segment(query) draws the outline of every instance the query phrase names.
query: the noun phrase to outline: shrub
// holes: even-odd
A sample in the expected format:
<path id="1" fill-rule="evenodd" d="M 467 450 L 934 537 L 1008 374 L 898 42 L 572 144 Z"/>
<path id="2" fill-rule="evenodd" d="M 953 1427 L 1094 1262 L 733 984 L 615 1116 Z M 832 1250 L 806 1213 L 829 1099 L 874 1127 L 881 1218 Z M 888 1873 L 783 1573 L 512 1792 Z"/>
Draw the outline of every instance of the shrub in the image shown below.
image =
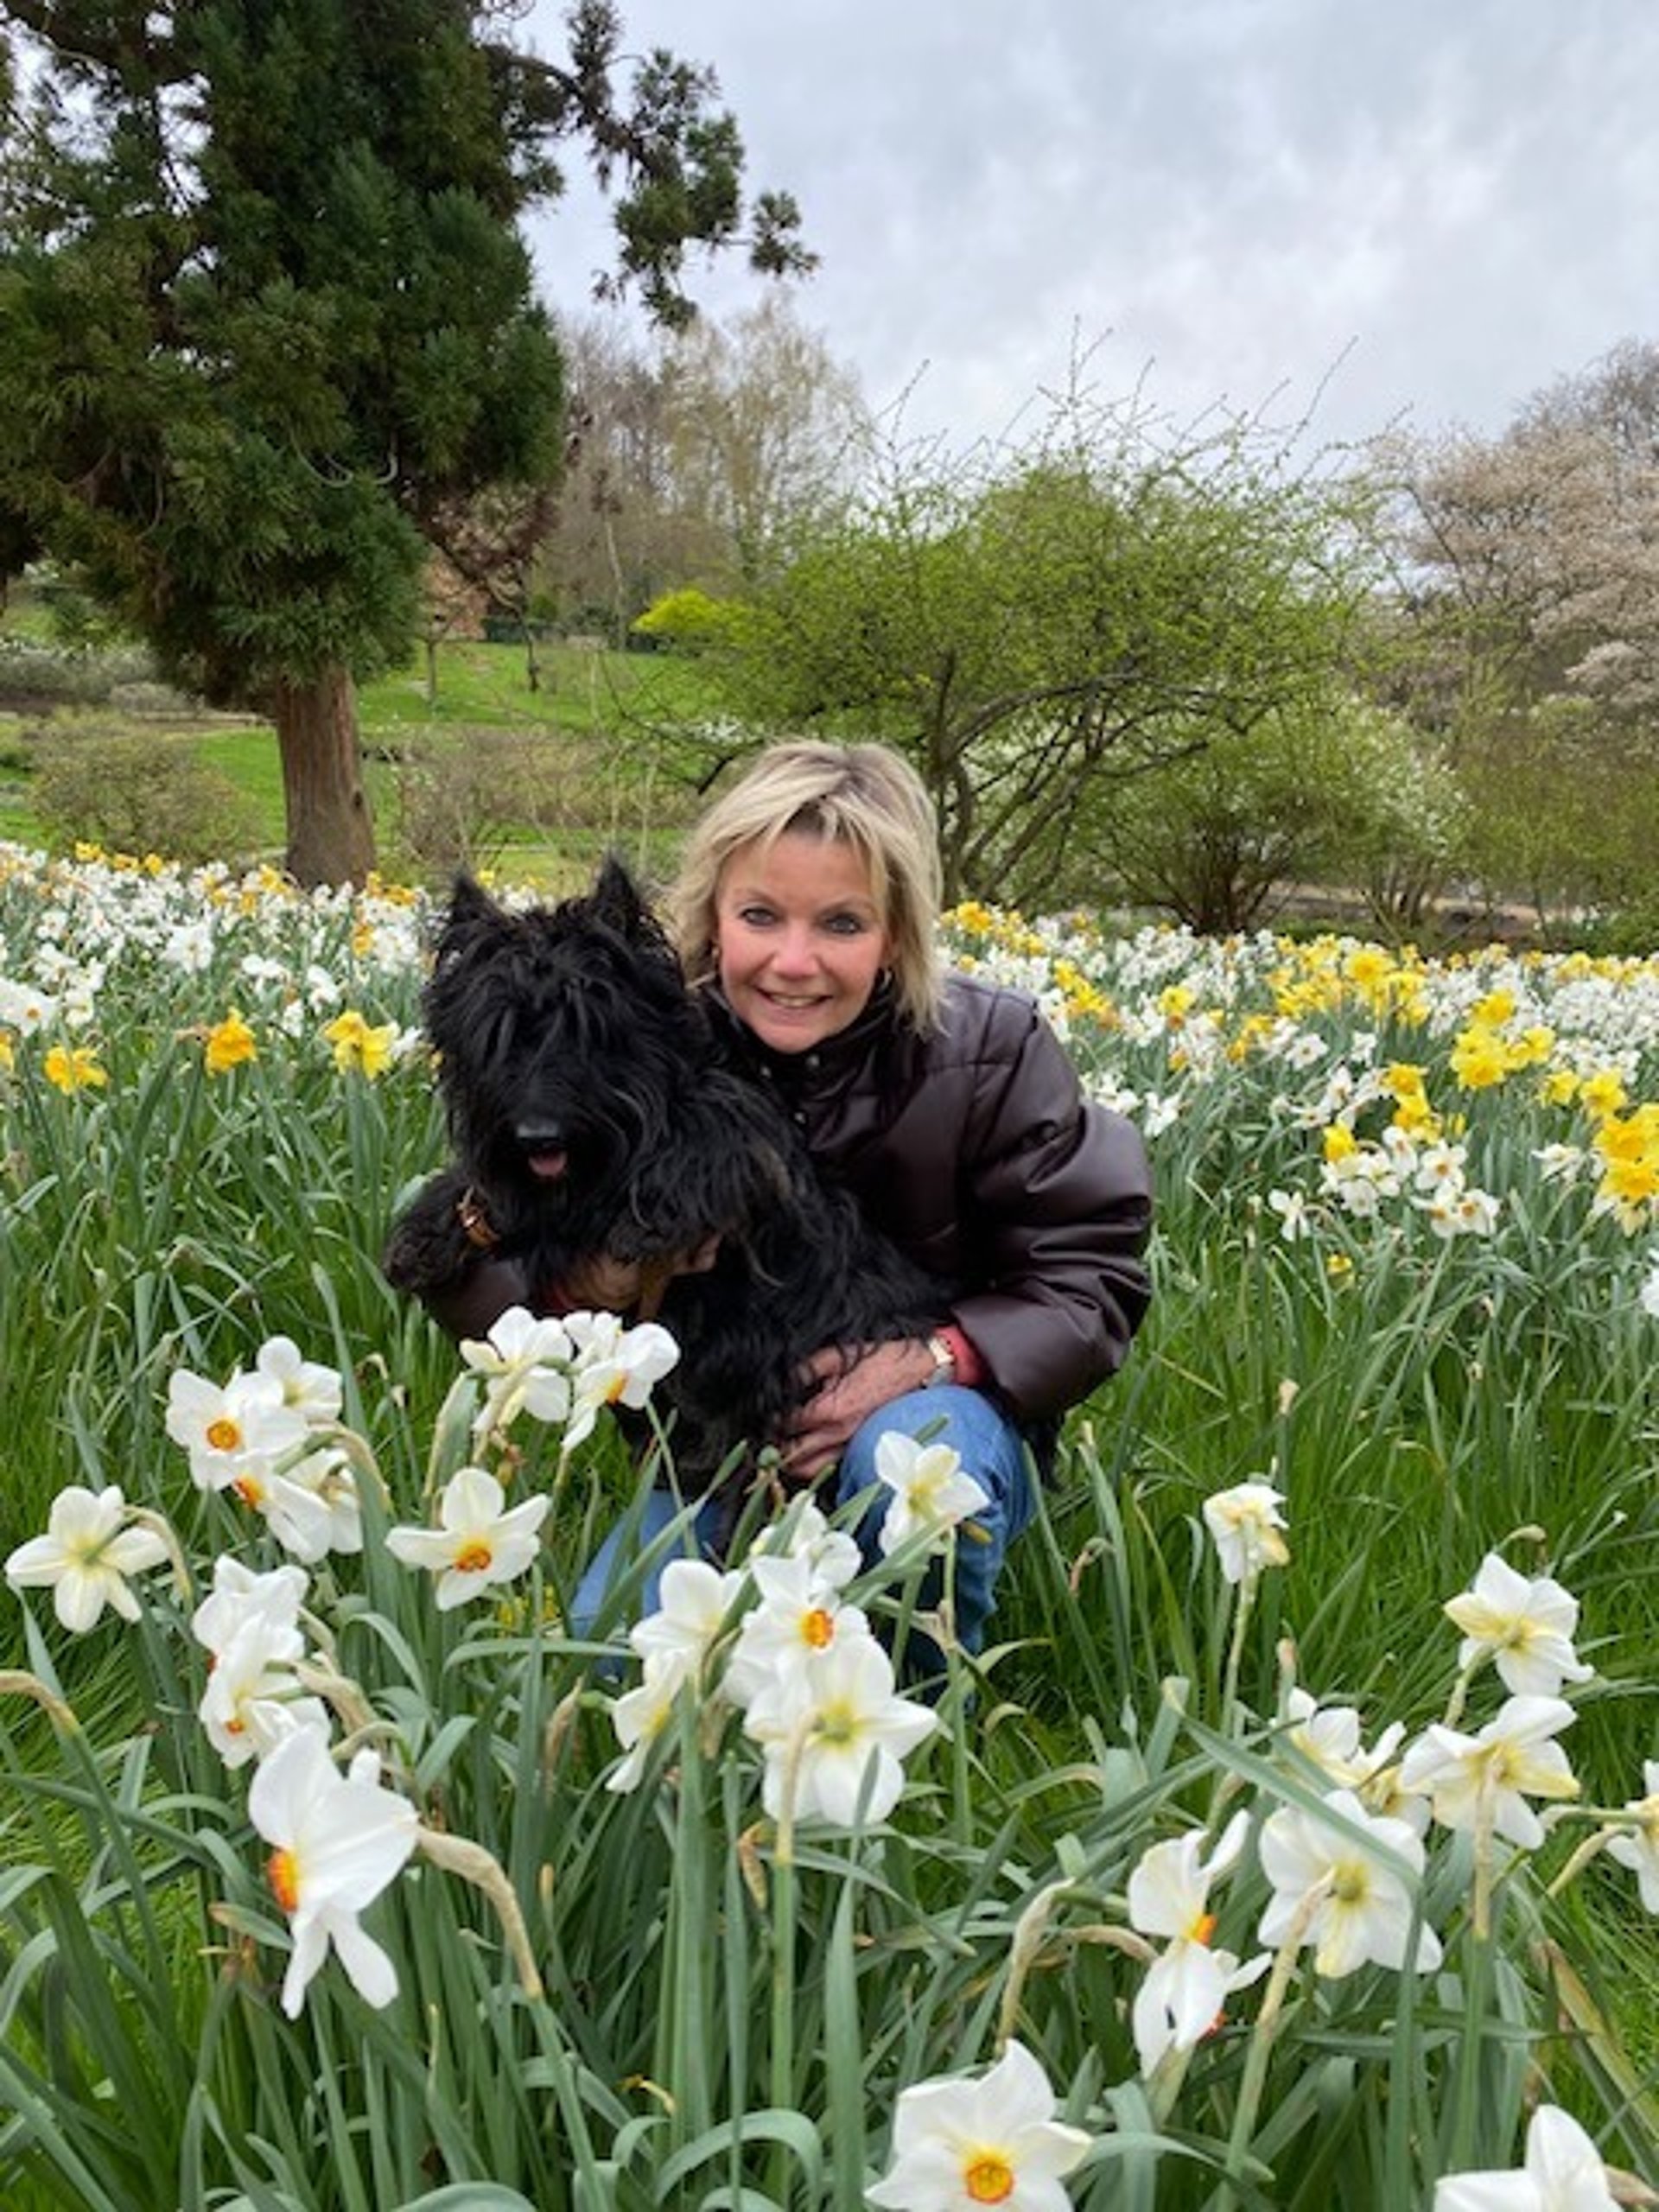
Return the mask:
<path id="1" fill-rule="evenodd" d="M 250 808 L 232 781 L 202 762 L 184 741 L 158 733 L 136 732 L 102 717 L 82 717 L 46 724 L 37 741 L 32 793 L 33 808 L 48 837 L 63 844 L 83 839 L 118 853 L 155 854 L 185 861 L 247 857 L 259 842 Z"/>

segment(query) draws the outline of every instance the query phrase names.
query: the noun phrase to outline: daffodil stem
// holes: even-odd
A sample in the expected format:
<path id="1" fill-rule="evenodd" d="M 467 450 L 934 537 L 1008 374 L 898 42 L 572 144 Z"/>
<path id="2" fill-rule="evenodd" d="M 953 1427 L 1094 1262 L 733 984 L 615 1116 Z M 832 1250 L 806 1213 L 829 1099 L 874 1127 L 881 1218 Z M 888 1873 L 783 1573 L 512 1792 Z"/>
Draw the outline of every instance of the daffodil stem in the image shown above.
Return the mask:
<path id="1" fill-rule="evenodd" d="M 776 1842 L 773 1853 L 772 2030 L 770 2059 L 771 2101 L 775 2109 L 788 2110 L 793 2102 L 793 2050 L 796 1922 L 793 1835 L 799 1770 L 811 1723 L 809 1716 L 797 1726 L 785 1749 L 781 1776 Z M 786 2152 L 780 2145 L 773 2154 L 772 2196 L 780 2204 L 787 2201 Z"/>
<path id="2" fill-rule="evenodd" d="M 1264 2088 L 1271 2048 L 1296 1961 L 1314 1917 L 1328 1892 L 1328 1880 L 1314 1884 L 1299 1903 L 1274 1957 L 1261 2009 L 1252 2032 L 1228 2145 L 1226 2172 L 1214 2202 L 1224 2204 L 1237 2200 L 1236 2179 L 1251 2141 Z"/>
<path id="3" fill-rule="evenodd" d="M 473 1840 L 421 1826 L 416 1832 L 420 1848 L 435 1864 L 465 1878 L 481 1891 L 494 1906 L 524 1993 L 533 1999 L 542 1996 L 543 1984 L 518 1899 L 502 1866 L 485 1847 Z"/>
<path id="4" fill-rule="evenodd" d="M 1455 1727 L 1460 1719 L 1469 1689 L 1474 1676 L 1479 1670 L 1488 1655 L 1484 1647 L 1459 1674 L 1454 1681 L 1441 1725 L 1448 1728 Z"/>
<path id="5" fill-rule="evenodd" d="M 37 1675 L 23 1670 L 0 1670 L 0 1695 L 21 1694 L 32 1698 L 48 1714 L 55 1727 L 65 1732 L 79 1732 L 79 1725 L 72 1708 Z"/>
<path id="6" fill-rule="evenodd" d="M 1222 1726 L 1223 1732 L 1231 1734 L 1237 1717 L 1238 1683 L 1242 1669 L 1245 1634 L 1253 1609 L 1257 1577 L 1248 1573 L 1240 1583 L 1223 1685 Z"/>
<path id="7" fill-rule="evenodd" d="M 1595 1856 L 1599 1854 L 1618 1831 L 1603 1827 L 1584 1838 L 1548 1885 L 1545 1895 L 1552 1900 L 1559 1896 Z"/>

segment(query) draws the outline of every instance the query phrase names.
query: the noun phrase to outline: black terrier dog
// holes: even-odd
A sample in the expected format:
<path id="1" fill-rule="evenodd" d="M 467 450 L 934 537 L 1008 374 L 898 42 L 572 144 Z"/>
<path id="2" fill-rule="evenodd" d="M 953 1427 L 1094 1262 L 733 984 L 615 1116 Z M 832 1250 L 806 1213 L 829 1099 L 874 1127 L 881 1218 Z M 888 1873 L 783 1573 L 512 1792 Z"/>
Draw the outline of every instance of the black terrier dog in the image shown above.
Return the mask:
<path id="1" fill-rule="evenodd" d="M 455 1160 L 424 1185 L 395 1224 L 382 1263 L 388 1280 L 445 1313 L 487 1255 L 518 1262 L 535 1306 L 554 1306 L 560 1282 L 595 1256 L 636 1264 L 649 1291 L 640 1303 L 676 1335 L 682 1357 L 656 1395 L 669 1415 L 676 1478 L 688 1493 L 707 1489 L 723 1471 L 753 1474 L 752 1453 L 772 1441 L 803 1395 L 803 1363 L 820 1349 L 929 1332 L 945 1318 L 949 1287 L 909 1261 L 868 1224 L 852 1196 L 823 1182 L 791 1120 L 760 1085 L 728 1068 L 706 1009 L 685 984 L 676 953 L 620 863 L 609 860 L 591 894 L 518 912 L 502 907 L 466 876 L 456 882 L 423 1003 Z"/>

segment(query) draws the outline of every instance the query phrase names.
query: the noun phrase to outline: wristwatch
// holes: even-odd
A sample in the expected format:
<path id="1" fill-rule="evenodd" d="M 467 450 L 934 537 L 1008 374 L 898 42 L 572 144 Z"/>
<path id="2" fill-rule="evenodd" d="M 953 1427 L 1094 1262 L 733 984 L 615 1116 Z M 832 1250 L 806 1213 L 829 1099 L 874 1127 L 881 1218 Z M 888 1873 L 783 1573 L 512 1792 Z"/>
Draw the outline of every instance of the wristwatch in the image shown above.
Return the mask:
<path id="1" fill-rule="evenodd" d="M 929 1335 L 925 1341 L 934 1363 L 933 1370 L 924 1387 L 930 1387 L 951 1381 L 954 1377 L 957 1362 L 953 1347 L 943 1334 L 936 1332 Z"/>

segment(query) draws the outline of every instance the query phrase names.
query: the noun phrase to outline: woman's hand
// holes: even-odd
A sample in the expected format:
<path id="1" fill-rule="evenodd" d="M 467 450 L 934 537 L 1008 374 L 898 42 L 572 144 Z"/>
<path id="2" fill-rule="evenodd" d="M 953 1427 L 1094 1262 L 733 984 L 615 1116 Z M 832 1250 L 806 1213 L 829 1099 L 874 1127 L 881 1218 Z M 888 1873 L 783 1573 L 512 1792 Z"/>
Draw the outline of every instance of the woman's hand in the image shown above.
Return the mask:
<path id="1" fill-rule="evenodd" d="M 935 1374 L 936 1360 L 926 1342 L 919 1338 L 882 1341 L 861 1346 L 828 1347 L 815 1354 L 806 1365 L 807 1378 L 817 1385 L 797 1412 L 781 1440 L 780 1465 L 785 1474 L 804 1479 L 819 1475 L 839 1457 L 855 1430 L 868 1415 L 897 1397 L 929 1384 Z"/>

